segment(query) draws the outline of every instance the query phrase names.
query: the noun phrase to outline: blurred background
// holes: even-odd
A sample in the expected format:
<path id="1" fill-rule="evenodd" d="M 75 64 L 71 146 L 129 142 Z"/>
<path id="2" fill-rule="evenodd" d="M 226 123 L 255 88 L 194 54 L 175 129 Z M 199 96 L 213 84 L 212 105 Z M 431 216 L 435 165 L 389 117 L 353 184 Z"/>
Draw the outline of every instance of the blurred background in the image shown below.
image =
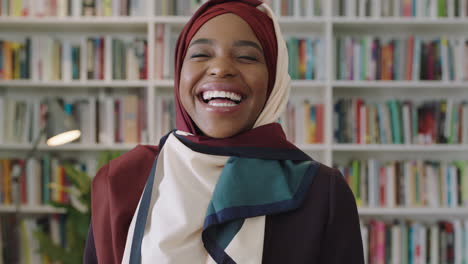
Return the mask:
<path id="1" fill-rule="evenodd" d="M 468 0 L 265 0 L 280 18 L 280 24 L 289 50 L 289 72 L 292 78 L 292 91 L 287 109 L 280 120 L 289 139 L 316 160 L 339 169 L 352 189 L 359 207 L 366 263 L 468 263 Z M 182 0 L 0 0 L 0 263 L 82 263 L 82 254 L 90 218 L 90 182 L 100 167 L 139 144 L 157 144 L 161 136 L 174 128 L 173 73 L 174 48 L 178 34 L 196 8 L 206 1 Z"/>

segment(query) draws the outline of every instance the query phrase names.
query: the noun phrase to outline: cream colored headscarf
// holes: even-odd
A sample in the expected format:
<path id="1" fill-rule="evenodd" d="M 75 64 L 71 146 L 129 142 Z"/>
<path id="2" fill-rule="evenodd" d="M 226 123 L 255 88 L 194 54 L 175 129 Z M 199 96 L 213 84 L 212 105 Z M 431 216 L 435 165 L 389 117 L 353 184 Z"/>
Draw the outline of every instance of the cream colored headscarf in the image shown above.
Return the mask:
<path id="1" fill-rule="evenodd" d="M 258 8 L 268 15 L 273 21 L 278 44 L 278 54 L 276 74 L 276 80 L 270 96 L 263 110 L 254 125 L 254 128 L 271 123 L 277 122 L 277 121 L 285 109 L 288 101 L 291 87 L 290 85 L 291 79 L 288 72 L 288 54 L 286 44 L 284 39 L 277 19 L 270 7 L 265 4 L 261 4 Z"/>
<path id="2" fill-rule="evenodd" d="M 179 141 L 174 135 L 170 135 L 159 154 L 155 175 L 151 200 L 141 247 L 141 263 L 169 263 L 173 264 L 200 263 L 215 263 L 204 248 L 201 237 L 206 211 L 220 174 L 229 157 L 205 154 L 194 151 Z M 277 41 L 278 51 L 276 78 L 271 94 L 253 128 L 276 122 L 286 107 L 290 91 L 290 77 L 288 73 L 288 52 L 277 19 L 269 6 L 263 4 L 256 7 L 268 15 L 273 21 Z M 265 215 L 246 219 L 240 230 L 224 251 L 237 263 L 248 263 L 257 264 L 262 262 L 265 222 Z M 130 258 L 136 220 L 140 207 L 141 199 L 129 229 L 122 263 L 130 263 Z M 179 134 L 187 134 L 179 130 Z"/>

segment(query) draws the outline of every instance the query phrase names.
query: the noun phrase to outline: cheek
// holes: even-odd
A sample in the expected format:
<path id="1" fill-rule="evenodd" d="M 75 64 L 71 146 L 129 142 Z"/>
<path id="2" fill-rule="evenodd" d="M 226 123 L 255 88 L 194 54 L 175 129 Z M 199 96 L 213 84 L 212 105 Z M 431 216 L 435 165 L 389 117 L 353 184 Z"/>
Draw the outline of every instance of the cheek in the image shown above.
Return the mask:
<path id="1" fill-rule="evenodd" d="M 179 91 L 181 98 L 181 100 L 182 104 L 187 111 L 189 110 L 191 102 L 193 102 L 193 89 L 200 76 L 200 71 L 196 69 L 198 68 L 192 66 L 189 64 L 184 64 L 182 67 L 180 76 L 179 85 Z"/>
<path id="2" fill-rule="evenodd" d="M 249 71 L 249 85 L 253 90 L 259 102 L 262 107 L 266 100 L 267 91 L 268 87 L 268 72 L 266 68 L 267 67 L 263 68 L 257 69 L 255 71 L 253 70 Z"/>

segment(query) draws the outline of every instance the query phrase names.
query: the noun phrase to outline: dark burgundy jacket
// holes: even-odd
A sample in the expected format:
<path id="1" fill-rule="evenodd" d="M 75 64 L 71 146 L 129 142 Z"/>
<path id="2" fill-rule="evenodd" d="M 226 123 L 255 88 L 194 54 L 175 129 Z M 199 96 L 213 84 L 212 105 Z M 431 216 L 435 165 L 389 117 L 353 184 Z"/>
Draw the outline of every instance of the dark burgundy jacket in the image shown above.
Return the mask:
<path id="1" fill-rule="evenodd" d="M 290 212 L 266 216 L 263 256 L 263 263 L 326 264 L 364 264 L 363 250 L 357 209 L 354 196 L 338 170 L 330 168 L 321 164 L 319 169 L 314 178 L 304 202 L 300 208 Z M 121 263 L 126 241 L 127 231 L 141 195 L 153 162 L 157 154 L 157 147 L 140 145 L 131 151 L 112 161 L 100 170 L 93 181 L 92 190 L 92 219 L 85 250 L 84 264 L 96 263 L 104 264 Z"/>

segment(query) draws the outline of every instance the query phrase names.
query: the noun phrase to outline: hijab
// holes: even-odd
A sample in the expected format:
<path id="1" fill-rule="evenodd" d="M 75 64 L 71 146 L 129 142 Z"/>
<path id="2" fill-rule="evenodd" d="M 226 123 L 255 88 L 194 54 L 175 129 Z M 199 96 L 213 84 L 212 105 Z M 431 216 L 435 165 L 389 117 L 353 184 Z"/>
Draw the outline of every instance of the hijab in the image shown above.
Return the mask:
<path id="1" fill-rule="evenodd" d="M 176 45 L 175 58 L 175 90 L 176 124 L 177 129 L 191 134 L 188 138 L 193 142 L 211 146 L 230 146 L 271 147 L 294 148 L 286 139 L 281 127 L 276 122 L 287 105 L 290 89 L 290 78 L 288 72 L 288 57 L 286 45 L 281 33 L 279 25 L 270 8 L 259 0 L 211 0 L 200 7 L 185 26 L 180 35 Z M 227 13 L 232 13 L 239 16 L 247 22 L 254 32 L 264 51 L 269 77 L 267 89 L 267 101 L 252 129 L 229 138 L 221 139 L 215 139 L 201 135 L 195 124 L 181 104 L 179 88 L 180 75 L 186 52 L 193 37 L 201 27 L 205 23 L 212 18 Z"/>
<path id="2" fill-rule="evenodd" d="M 155 200 L 163 200 L 157 186 L 164 180 L 183 182 L 185 177 L 203 177 L 199 172 L 189 173 L 194 167 L 204 168 L 212 165 L 202 161 L 215 157 L 227 157 L 223 162 L 224 166 L 217 166 L 219 179 L 210 192 L 211 197 L 205 197 L 209 203 L 207 207 L 200 209 L 206 212 L 205 222 L 201 224 L 203 245 L 210 256 L 217 263 L 235 263 L 228 248 L 231 244 L 237 244 L 241 250 L 234 253 L 235 256 L 251 256 L 245 250 L 249 248 L 243 243 L 260 237 L 255 244 L 260 246 L 249 253 L 258 254 L 258 250 L 262 251 L 265 216 L 292 210 L 299 207 L 316 171 L 318 164 L 288 141 L 281 127 L 277 122 L 288 101 L 290 89 L 290 78 L 288 72 L 288 58 L 286 45 L 273 12 L 267 5 L 257 0 L 210 0 L 200 7 L 183 29 L 177 42 L 175 57 L 175 86 L 176 120 L 177 131 L 170 133 L 161 139 L 159 146 L 159 154 L 164 162 L 179 158 L 189 166 L 188 174 L 172 173 L 155 176 L 161 170 L 157 163 L 159 156 L 154 161 L 145 186 L 143 193 L 124 195 L 140 195 L 141 197 L 130 225 L 115 228 L 127 228 L 128 232 L 125 247 L 124 263 L 140 263 L 146 238 L 146 246 L 151 246 L 153 237 L 148 236 L 151 227 L 160 220 L 171 220 L 164 217 L 164 213 L 153 211 Z M 252 129 L 227 138 L 216 139 L 201 134 L 181 103 L 179 89 L 180 73 L 187 48 L 192 38 L 204 23 L 214 17 L 226 13 L 235 13 L 249 24 L 263 48 L 270 76 L 267 89 L 267 100 Z M 189 186 L 176 186 L 177 195 L 184 195 L 192 191 Z M 113 208 L 113 216 L 135 208 Z M 188 155 L 197 158 L 197 164 L 193 165 L 192 161 L 183 161 Z M 173 208 L 169 206 L 169 213 L 185 208 L 187 204 L 182 204 L 182 208 Z M 177 170 L 181 163 L 173 164 L 170 169 Z M 124 252 L 118 251 L 113 253 L 120 257 Z M 182 147 L 186 153 L 180 154 Z M 187 218 L 182 221 L 191 221 Z M 246 237 L 241 234 L 251 235 Z"/>

